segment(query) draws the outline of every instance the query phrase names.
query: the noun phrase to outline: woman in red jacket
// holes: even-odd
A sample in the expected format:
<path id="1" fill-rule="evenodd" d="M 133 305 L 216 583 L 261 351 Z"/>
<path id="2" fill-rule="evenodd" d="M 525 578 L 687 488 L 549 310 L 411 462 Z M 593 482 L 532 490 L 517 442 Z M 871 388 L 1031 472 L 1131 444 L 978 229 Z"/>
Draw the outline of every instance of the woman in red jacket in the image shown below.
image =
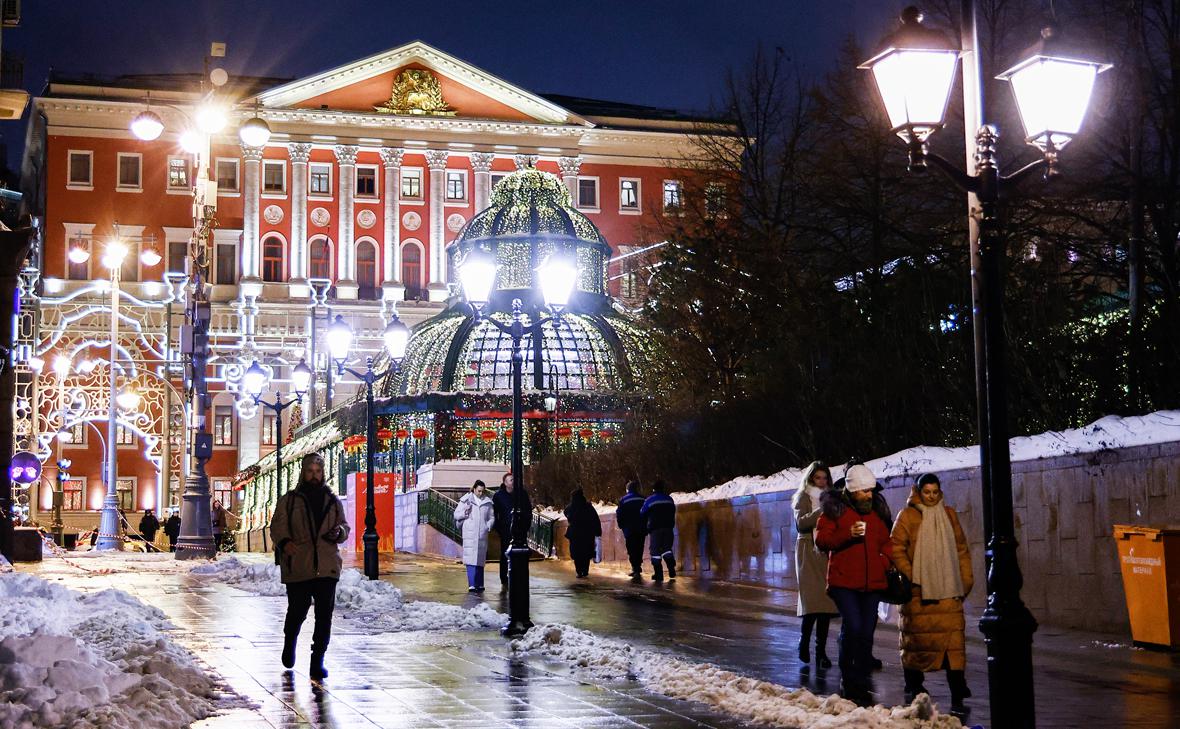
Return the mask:
<path id="1" fill-rule="evenodd" d="M 879 494 L 875 477 L 865 465 L 854 465 L 847 472 L 843 490 L 830 490 L 821 497 L 822 512 L 815 530 L 816 547 L 828 552 L 827 588 L 843 620 L 839 640 L 839 662 L 846 695 L 863 696 L 869 686 L 872 667 L 872 649 L 880 592 L 886 588 L 886 571 L 891 563 L 891 519 L 888 506 Z"/>

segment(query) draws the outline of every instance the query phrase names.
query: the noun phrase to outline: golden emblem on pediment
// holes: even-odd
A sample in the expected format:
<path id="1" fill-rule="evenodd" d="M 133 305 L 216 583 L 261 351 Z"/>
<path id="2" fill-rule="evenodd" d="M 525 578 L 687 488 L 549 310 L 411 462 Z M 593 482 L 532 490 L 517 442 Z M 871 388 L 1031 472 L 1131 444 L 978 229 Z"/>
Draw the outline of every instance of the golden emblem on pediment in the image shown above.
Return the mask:
<path id="1" fill-rule="evenodd" d="M 375 111 L 388 114 L 407 115 L 455 116 L 456 112 L 444 100 L 439 82 L 433 73 L 424 69 L 408 69 L 401 72 L 396 78 L 393 84 L 390 99 L 382 104 L 374 107 Z"/>

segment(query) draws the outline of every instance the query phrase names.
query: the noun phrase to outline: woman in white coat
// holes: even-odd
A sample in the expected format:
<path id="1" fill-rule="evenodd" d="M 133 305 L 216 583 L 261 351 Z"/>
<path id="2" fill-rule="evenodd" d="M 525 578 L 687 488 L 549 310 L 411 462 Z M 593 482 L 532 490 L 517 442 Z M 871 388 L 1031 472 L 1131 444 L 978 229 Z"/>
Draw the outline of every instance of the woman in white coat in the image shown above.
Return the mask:
<path id="1" fill-rule="evenodd" d="M 483 481 L 475 480 L 470 492 L 461 498 L 454 512 L 454 518 L 457 526 L 461 529 L 463 550 L 463 561 L 466 566 L 469 592 L 484 592 L 484 570 L 488 545 L 488 535 L 493 525 L 495 517 L 492 499 L 486 493 L 486 487 Z"/>

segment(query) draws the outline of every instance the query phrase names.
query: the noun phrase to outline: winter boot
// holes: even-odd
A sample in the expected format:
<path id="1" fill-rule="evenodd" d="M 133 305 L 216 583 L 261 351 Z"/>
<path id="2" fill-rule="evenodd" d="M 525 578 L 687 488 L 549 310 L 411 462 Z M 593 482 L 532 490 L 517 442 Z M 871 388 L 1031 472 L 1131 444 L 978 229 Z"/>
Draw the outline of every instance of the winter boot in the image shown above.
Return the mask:
<path id="1" fill-rule="evenodd" d="M 920 694 L 925 693 L 929 693 L 924 685 L 924 674 L 922 671 L 903 667 L 903 671 L 905 684 L 904 695 L 904 699 L 906 703 L 910 703 Z"/>
<path id="2" fill-rule="evenodd" d="M 297 635 L 293 636 L 285 636 L 281 659 L 282 664 L 285 668 L 290 669 L 294 667 L 295 661 L 295 655 Z"/>
<path id="3" fill-rule="evenodd" d="M 321 680 L 327 677 L 328 673 L 323 664 L 324 652 L 312 652 L 309 670 L 310 679 L 315 680 Z"/>
<path id="4" fill-rule="evenodd" d="M 951 691 L 952 699 L 952 714 L 960 718 L 966 713 L 965 699 L 970 697 L 972 694 L 966 683 L 964 670 L 952 670 L 948 669 L 947 672 L 948 683 Z"/>
<path id="5" fill-rule="evenodd" d="M 809 647 L 809 636 L 805 635 L 801 639 L 798 646 L 798 656 L 801 663 L 805 665 L 809 664 L 811 659 Z"/>
<path id="6" fill-rule="evenodd" d="M 663 582 L 663 570 L 661 561 L 657 560 L 652 560 L 653 572 L 652 580 L 656 582 Z"/>
<path id="7" fill-rule="evenodd" d="M 675 564 L 676 566 L 675 558 L 669 554 L 664 557 L 664 560 L 667 564 L 669 580 L 674 580 L 676 577 Z"/>

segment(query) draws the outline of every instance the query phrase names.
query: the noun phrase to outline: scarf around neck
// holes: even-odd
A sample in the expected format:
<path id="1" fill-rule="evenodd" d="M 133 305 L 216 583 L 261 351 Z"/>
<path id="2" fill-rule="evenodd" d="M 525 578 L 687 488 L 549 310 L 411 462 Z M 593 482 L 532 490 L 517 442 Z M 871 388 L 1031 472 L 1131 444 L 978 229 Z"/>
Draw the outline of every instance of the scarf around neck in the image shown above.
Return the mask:
<path id="1" fill-rule="evenodd" d="M 942 500 L 937 505 L 929 507 L 919 502 L 916 506 L 922 514 L 922 520 L 917 537 L 913 562 L 913 583 L 921 586 L 921 599 L 926 600 L 937 600 L 962 597 L 964 592 L 954 531 Z"/>

